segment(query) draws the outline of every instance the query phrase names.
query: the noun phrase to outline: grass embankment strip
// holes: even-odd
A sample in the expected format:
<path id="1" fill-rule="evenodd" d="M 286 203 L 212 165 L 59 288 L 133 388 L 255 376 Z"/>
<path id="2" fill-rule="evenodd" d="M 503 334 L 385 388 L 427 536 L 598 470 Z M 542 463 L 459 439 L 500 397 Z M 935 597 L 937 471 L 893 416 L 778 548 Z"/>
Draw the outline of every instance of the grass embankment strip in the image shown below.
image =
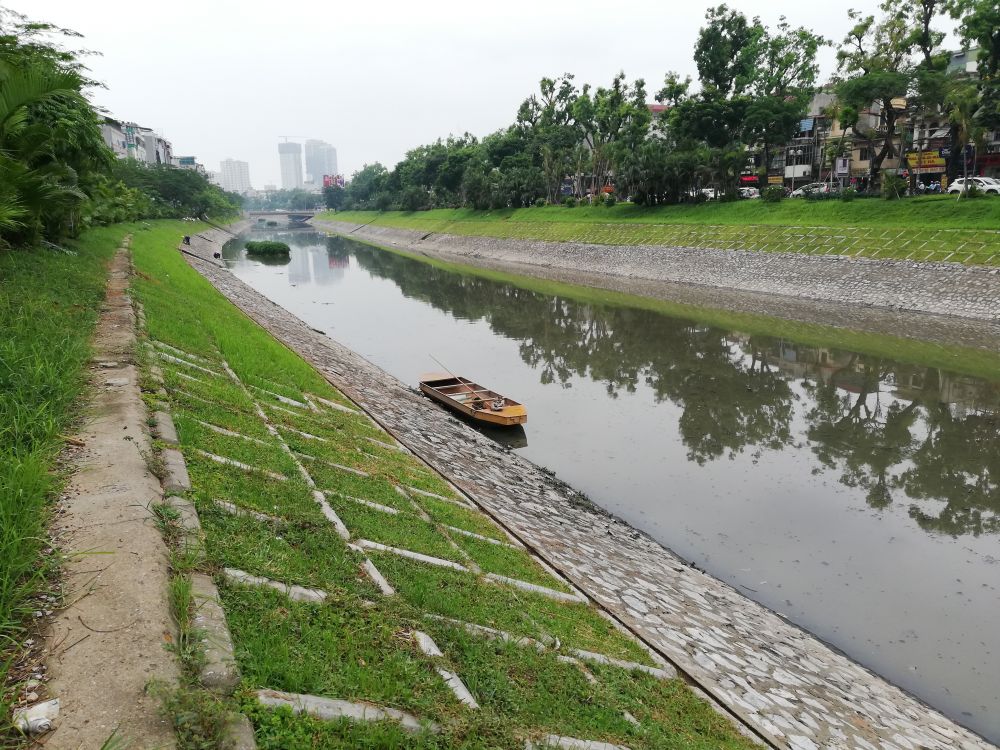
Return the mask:
<path id="1" fill-rule="evenodd" d="M 90 355 L 90 343 L 105 292 L 108 262 L 128 229 L 120 226 L 91 230 L 71 246 L 72 255 L 50 249 L 0 250 L 0 685 L 4 685 L 9 664 L 5 656 L 12 644 L 19 643 L 16 635 L 27 614 L 28 599 L 36 590 L 47 568 L 40 558 L 46 542 L 47 503 L 60 486 L 54 471 L 56 457 L 63 445 L 62 434 L 76 417 L 86 382 L 84 368 Z M 0 713 L 5 715 L 7 692 L 0 689 Z"/>
<path id="2" fill-rule="evenodd" d="M 136 235 L 137 293 L 144 303 L 150 333 L 160 341 L 206 359 L 203 365 L 221 372 L 228 361 L 240 382 L 204 375 L 193 381 L 167 362 L 159 362 L 194 488 L 189 494 L 201 516 L 205 550 L 203 558 L 174 564 L 180 576 L 197 569 L 217 576 L 243 679 L 237 700 L 254 722 L 260 747 L 523 748 L 525 739 L 559 731 L 634 748 L 747 747 L 731 728 L 678 682 L 642 693 L 652 708 L 645 713 L 621 676 L 594 687 L 577 667 L 559 660 L 560 649 L 576 647 L 648 664 L 650 656 L 588 605 L 558 601 L 465 571 L 447 570 L 383 551 L 368 554 L 399 594 L 385 598 L 363 571 L 364 554 L 349 547 L 320 512 L 305 478 L 290 470 L 284 444 L 303 456 L 302 465 L 344 521 L 354 543 L 367 538 L 398 548 L 464 563 L 474 560 L 486 571 L 562 589 L 526 552 L 448 532 L 451 525 L 503 541 L 504 534 L 486 515 L 463 508 L 450 486 L 410 455 L 391 449 L 392 439 L 361 414 L 336 410 L 319 399 L 342 405 L 347 401 L 304 362 L 230 305 L 172 249 L 177 235 L 167 227 Z M 257 689 L 281 690 L 343 700 L 366 701 L 411 712 L 442 727 L 440 735 L 405 735 L 396 726 L 327 722 L 259 708 L 252 696 Z M 426 617 L 439 614 L 524 635 L 550 644 L 543 654 L 522 646 L 497 648 L 487 640 L 473 641 L 457 626 Z M 295 603 L 280 592 L 230 583 L 220 573 L 229 567 L 285 584 L 315 588 L 327 593 L 322 603 Z M 469 674 L 477 686 L 480 710 L 468 709 L 451 691 L 440 672 Z M 286 481 L 205 459 L 199 449 L 282 472 Z M 440 636 L 444 655 L 431 655 L 417 646 L 415 631 L 431 629 Z M 654 725 L 659 715 L 675 717 L 668 743 L 660 742 Z M 251 399 L 239 383 L 260 386 L 300 405 L 296 406 L 250 388 Z M 267 513 L 270 519 L 234 514 L 233 507 Z M 238 432 L 254 440 L 205 428 L 201 421 Z M 398 510 L 395 514 L 349 499 L 348 495 Z M 418 485 L 452 502 L 405 489 Z M 639 724 L 630 723 L 623 712 L 634 708 Z M 258 405 L 279 435 L 266 430 Z M 555 697 L 558 705 L 546 716 L 545 705 Z"/>
<path id="3" fill-rule="evenodd" d="M 417 230 L 421 232 L 560 242 L 576 242 L 615 245 L 658 245 L 920 260 L 1000 265 L 1000 198 L 958 202 L 946 196 L 925 196 L 897 202 L 866 200 L 852 202 L 791 200 L 776 204 L 755 201 L 647 208 L 623 204 L 611 208 L 595 207 L 578 208 L 550 207 L 476 212 L 468 209 L 438 210 L 422 212 L 354 212 L 324 213 L 316 218 Z"/>
<path id="4" fill-rule="evenodd" d="M 452 272 L 514 285 L 546 296 L 561 297 L 596 306 L 628 307 L 650 311 L 728 330 L 774 338 L 781 338 L 812 346 L 865 354 L 906 363 L 940 368 L 950 372 L 995 380 L 1000 372 L 1000 352 L 976 348 L 950 345 L 784 319 L 776 317 L 696 306 L 587 286 L 583 286 L 443 261 L 389 247 L 351 238 L 366 244 Z"/>
<path id="5" fill-rule="evenodd" d="M 377 223 L 393 217 L 445 224 L 450 222 L 589 223 L 690 224 L 726 225 L 843 226 L 973 229 L 1000 230 L 1000 199 L 989 197 L 973 200 L 956 201 L 953 196 L 923 196 L 898 201 L 870 200 L 866 199 L 849 202 L 835 201 L 788 200 L 775 204 L 754 200 L 726 203 L 710 202 L 701 204 L 646 207 L 623 203 L 610 207 L 575 207 L 554 206 L 478 211 L 467 209 L 439 209 L 417 212 L 385 212 L 357 211 L 325 212 L 320 217 L 367 224 L 378 216 Z"/>

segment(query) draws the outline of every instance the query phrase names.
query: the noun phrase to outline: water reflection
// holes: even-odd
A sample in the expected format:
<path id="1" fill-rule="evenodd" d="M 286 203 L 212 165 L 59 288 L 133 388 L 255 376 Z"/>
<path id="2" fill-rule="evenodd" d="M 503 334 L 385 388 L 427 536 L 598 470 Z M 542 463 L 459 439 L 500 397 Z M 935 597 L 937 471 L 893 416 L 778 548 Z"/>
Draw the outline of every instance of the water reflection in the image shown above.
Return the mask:
<path id="1" fill-rule="evenodd" d="M 843 486 L 861 489 L 870 508 L 882 511 L 895 503 L 908 503 L 909 515 L 926 531 L 953 535 L 998 533 L 1000 522 L 1000 384 L 838 349 L 803 345 L 773 337 L 734 333 L 640 309 L 589 304 L 444 270 L 390 253 L 351 246 L 359 265 L 374 276 L 393 281 L 406 296 L 419 299 L 460 319 L 485 321 L 495 333 L 517 341 L 522 361 L 539 371 L 541 381 L 570 387 L 575 377 L 600 381 L 611 398 L 647 385 L 657 401 L 669 401 L 681 410 L 677 426 L 690 460 L 702 465 L 745 452 L 758 459 L 764 452 L 807 447 L 816 460 L 815 472 L 832 471 Z M 349 257 L 343 240 L 328 239 L 328 258 Z M 804 430 L 793 428 L 797 403 L 804 398 Z"/>

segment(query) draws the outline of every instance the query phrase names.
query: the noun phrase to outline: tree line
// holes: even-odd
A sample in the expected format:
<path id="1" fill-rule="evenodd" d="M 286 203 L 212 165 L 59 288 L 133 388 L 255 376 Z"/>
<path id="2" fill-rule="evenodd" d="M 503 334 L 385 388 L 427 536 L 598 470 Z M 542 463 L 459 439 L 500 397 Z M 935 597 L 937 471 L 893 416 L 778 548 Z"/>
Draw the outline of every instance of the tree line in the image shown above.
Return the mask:
<path id="1" fill-rule="evenodd" d="M 99 127 L 103 119 L 88 99 L 85 92 L 100 85 L 89 77 L 82 59 L 89 53 L 63 47 L 75 43 L 81 35 L 51 24 L 33 22 L 18 13 L 0 7 L 0 246 L 27 246 L 42 240 L 54 241 L 79 234 L 85 227 L 148 218 L 231 214 L 239 208 L 239 197 L 225 194 L 197 172 L 166 167 L 150 167 L 128 160 L 118 160 L 105 143 Z"/>
<path id="2" fill-rule="evenodd" d="M 861 141 L 872 155 L 867 185 L 877 188 L 884 161 L 902 155 L 899 100 L 906 99 L 906 115 L 936 117 L 947 123 L 950 143 L 949 178 L 957 176 L 966 145 L 982 140 L 989 129 L 1000 127 L 1000 8 L 994 0 L 883 0 L 875 14 L 847 11 L 853 27 L 837 46 L 838 71 L 830 82 L 818 87 L 817 53 L 833 42 L 805 27 L 793 27 L 783 16 L 773 28 L 723 4 L 709 10 L 694 46 L 698 83 L 671 71 L 658 90 L 650 92 L 642 78 L 631 81 L 621 72 L 606 86 L 578 85 L 572 74 L 541 79 L 538 91 L 522 101 L 512 124 L 480 139 L 468 133 L 414 148 L 391 171 L 379 163 L 364 165 L 345 188 L 327 188 L 324 192 L 328 208 L 421 210 L 435 207 L 502 208 L 561 202 L 566 192 L 605 199 L 607 191 L 648 206 L 689 200 L 700 185 L 714 185 L 733 198 L 741 176 L 751 167 L 766 185 L 769 163 L 798 131 L 814 94 L 821 88 L 834 96 L 823 115 L 840 123 L 845 135 L 825 150 L 826 167 L 838 156 L 849 155 L 853 142 Z M 979 77 L 949 70 L 950 54 L 941 48 L 945 35 L 939 28 L 948 18 L 959 20 L 958 32 L 964 46 L 979 48 Z M 874 105 L 881 110 L 882 126 L 872 128 L 865 114 Z M 648 107 L 650 94 L 663 107 Z"/>

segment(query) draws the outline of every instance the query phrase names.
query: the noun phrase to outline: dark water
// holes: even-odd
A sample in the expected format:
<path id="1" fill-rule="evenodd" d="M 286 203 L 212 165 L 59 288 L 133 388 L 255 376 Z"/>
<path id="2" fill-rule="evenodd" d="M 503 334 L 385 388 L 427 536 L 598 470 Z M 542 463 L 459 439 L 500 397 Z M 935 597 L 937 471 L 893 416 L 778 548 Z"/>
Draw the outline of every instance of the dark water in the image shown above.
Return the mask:
<path id="1" fill-rule="evenodd" d="M 274 267 L 246 259 L 237 241 L 227 246 L 226 260 L 236 274 L 276 302 L 413 386 L 422 373 L 440 369 L 430 356 L 527 404 L 530 418 L 517 450 L 675 551 L 994 741 L 1000 740 L 1000 373 L 990 381 L 882 357 L 726 330 L 629 306 L 591 304 L 445 270 L 346 240 L 304 231 L 269 234 L 293 245 L 290 263 Z"/>

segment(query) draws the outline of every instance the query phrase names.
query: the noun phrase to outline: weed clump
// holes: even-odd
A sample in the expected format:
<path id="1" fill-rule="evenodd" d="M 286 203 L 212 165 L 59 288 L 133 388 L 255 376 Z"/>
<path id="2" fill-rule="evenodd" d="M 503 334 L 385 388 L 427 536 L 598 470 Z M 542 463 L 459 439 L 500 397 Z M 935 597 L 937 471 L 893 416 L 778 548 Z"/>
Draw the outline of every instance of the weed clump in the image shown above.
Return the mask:
<path id="1" fill-rule="evenodd" d="M 285 256 L 290 255 L 290 247 L 285 243 L 277 241 L 248 241 L 245 245 L 248 254 L 255 255 L 265 255 L 272 256 L 281 255 Z"/>

